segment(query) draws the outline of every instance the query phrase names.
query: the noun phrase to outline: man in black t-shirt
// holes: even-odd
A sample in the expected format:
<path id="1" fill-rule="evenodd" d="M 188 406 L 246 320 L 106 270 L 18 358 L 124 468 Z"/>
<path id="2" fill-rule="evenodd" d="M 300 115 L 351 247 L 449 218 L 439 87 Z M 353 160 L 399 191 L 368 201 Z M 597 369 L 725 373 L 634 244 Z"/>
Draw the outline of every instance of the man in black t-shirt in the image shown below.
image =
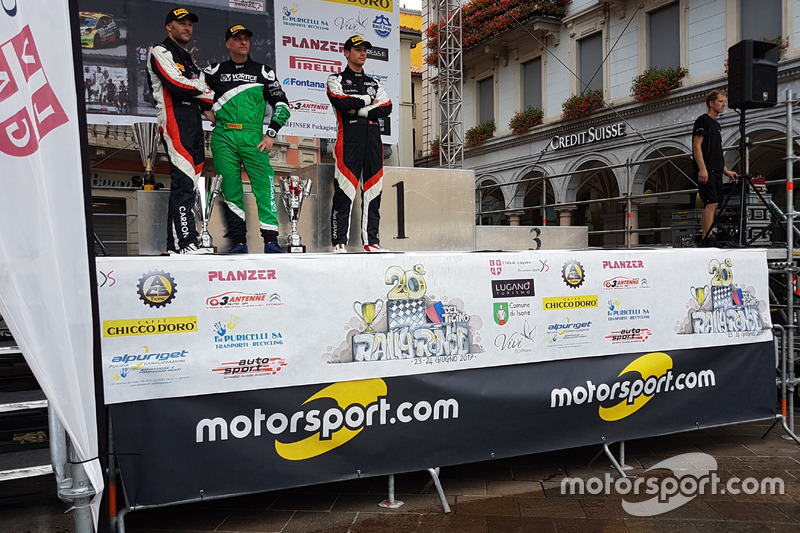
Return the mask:
<path id="1" fill-rule="evenodd" d="M 721 127 L 716 119 L 723 111 L 727 103 L 727 93 L 722 90 L 712 90 L 706 95 L 707 113 L 700 116 L 694 123 L 692 145 L 699 195 L 705 206 L 701 219 L 704 246 L 716 246 L 716 240 L 709 232 L 714 220 L 716 210 L 723 195 L 722 178 L 723 174 L 734 180 L 738 180 L 738 173 L 725 168 L 721 137 Z"/>

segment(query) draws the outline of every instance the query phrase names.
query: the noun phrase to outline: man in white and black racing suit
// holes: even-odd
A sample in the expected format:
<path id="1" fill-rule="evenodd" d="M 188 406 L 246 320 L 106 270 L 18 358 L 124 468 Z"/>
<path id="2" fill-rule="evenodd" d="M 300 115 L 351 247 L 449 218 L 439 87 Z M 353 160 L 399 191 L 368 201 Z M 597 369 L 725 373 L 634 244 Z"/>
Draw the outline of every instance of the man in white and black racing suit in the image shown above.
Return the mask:
<path id="1" fill-rule="evenodd" d="M 211 109 L 213 94 L 206 84 L 203 74 L 185 47 L 192 39 L 193 23 L 198 21 L 197 16 L 183 8 L 176 8 L 167 13 L 166 22 L 167 37 L 163 42 L 153 46 L 148 56 L 148 79 L 158 112 L 159 129 L 170 163 L 170 193 L 168 207 L 167 249 L 170 253 L 193 254 L 211 252 L 211 249 L 200 248 L 199 235 L 193 210 L 196 201 L 195 190 L 205 162 L 205 157 L 201 111 Z"/>
<path id="2" fill-rule="evenodd" d="M 386 117 L 391 113 L 392 103 L 380 82 L 363 73 L 363 67 L 371 44 L 359 36 L 352 36 L 344 44 L 344 54 L 348 62 L 347 68 L 342 72 L 329 76 L 327 82 L 327 93 L 336 113 L 338 132 L 334 154 L 336 160 L 333 203 L 331 217 L 331 235 L 334 252 L 346 253 L 352 205 L 361 180 L 362 184 L 362 244 L 366 252 L 380 252 L 379 228 L 383 170 L 383 147 L 377 119 Z"/>

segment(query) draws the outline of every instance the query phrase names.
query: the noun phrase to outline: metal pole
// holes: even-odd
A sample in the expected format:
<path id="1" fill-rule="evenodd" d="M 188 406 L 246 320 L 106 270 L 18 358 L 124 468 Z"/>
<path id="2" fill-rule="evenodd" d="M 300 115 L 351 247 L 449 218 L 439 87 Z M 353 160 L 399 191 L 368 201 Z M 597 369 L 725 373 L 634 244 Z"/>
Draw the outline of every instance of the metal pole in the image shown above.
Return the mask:
<path id="1" fill-rule="evenodd" d="M 738 243 L 739 247 L 743 247 L 747 241 L 746 234 L 746 220 L 747 192 L 748 190 L 746 176 L 748 169 L 746 164 L 747 156 L 747 152 L 745 136 L 745 121 L 746 109 L 742 108 L 740 115 L 740 122 L 739 126 L 740 138 L 739 150 L 740 160 L 740 168 L 742 172 L 739 183 L 740 187 L 739 218 L 739 238 Z"/>
<path id="2" fill-rule="evenodd" d="M 785 339 L 787 346 L 789 360 L 787 377 L 791 385 L 788 400 L 789 427 L 793 434 L 795 430 L 794 421 L 794 382 L 795 378 L 794 359 L 794 335 L 797 322 L 793 306 L 794 292 L 793 281 L 796 270 L 793 249 L 795 212 L 793 196 L 793 166 L 794 162 L 793 131 L 793 91 L 789 88 L 786 92 L 787 100 L 786 157 L 786 196 L 787 200 L 786 223 L 786 235 L 788 260 L 787 271 L 787 304 L 786 315 L 792 321 L 787 328 Z"/>
<path id="3" fill-rule="evenodd" d="M 626 227 L 627 229 L 626 234 L 627 247 L 628 249 L 632 248 L 632 238 L 633 234 L 632 221 L 632 202 L 631 197 L 632 193 L 631 172 L 631 162 L 629 157 L 626 161 L 627 187 L 626 212 Z"/>

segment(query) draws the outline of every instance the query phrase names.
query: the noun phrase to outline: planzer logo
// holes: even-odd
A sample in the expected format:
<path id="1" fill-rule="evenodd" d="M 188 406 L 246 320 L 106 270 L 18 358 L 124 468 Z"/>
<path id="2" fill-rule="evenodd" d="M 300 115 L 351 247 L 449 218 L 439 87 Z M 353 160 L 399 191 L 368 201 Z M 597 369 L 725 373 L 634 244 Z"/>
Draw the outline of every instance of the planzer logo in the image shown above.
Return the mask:
<path id="1" fill-rule="evenodd" d="M 602 269 L 639 269 L 644 268 L 643 261 L 639 260 L 616 260 L 612 261 L 602 261 Z"/>
<path id="2" fill-rule="evenodd" d="M 208 271 L 208 281 L 211 282 L 250 281 L 276 280 L 276 270 L 258 269 L 244 269 L 246 270 L 212 271 Z"/>
<path id="3" fill-rule="evenodd" d="M 622 308 L 622 297 L 617 295 L 617 297 L 607 302 L 607 320 L 610 321 L 633 320 L 646 320 L 650 318 L 649 308 Z"/>
<path id="4" fill-rule="evenodd" d="M 280 370 L 288 365 L 285 359 L 278 357 L 269 358 L 265 357 L 254 358 L 220 363 L 220 366 L 211 369 L 212 372 L 222 375 L 226 378 L 237 378 L 255 376 L 267 376 L 277 374 Z"/>
<path id="5" fill-rule="evenodd" d="M 231 349 L 238 349 L 255 347 L 279 346 L 284 344 L 281 332 L 275 331 L 246 331 L 238 330 L 235 334 L 233 331 L 239 324 L 239 318 L 235 315 L 231 315 L 227 321 L 218 321 L 213 326 L 215 348 L 218 350 Z"/>
<path id="6" fill-rule="evenodd" d="M 177 286 L 174 279 L 167 271 L 157 270 L 145 274 L 139 279 L 138 286 L 138 293 L 141 300 L 146 304 L 154 308 L 167 306 L 175 298 L 177 291 Z"/>
<path id="7" fill-rule="evenodd" d="M 617 276 L 603 281 L 603 290 L 644 289 L 649 288 L 649 282 L 644 278 L 633 278 L 622 276 Z"/>
<path id="8" fill-rule="evenodd" d="M 493 304 L 493 316 L 495 323 L 501 326 L 505 325 L 507 323 L 509 316 L 509 306 L 507 302 L 499 302 Z"/>
<path id="9" fill-rule="evenodd" d="M 496 276 L 502 274 L 502 261 L 498 259 L 489 259 L 490 270 L 491 274 Z"/>
<path id="10" fill-rule="evenodd" d="M 206 298 L 206 309 L 225 309 L 279 306 L 285 305 L 277 293 L 265 293 L 261 292 L 255 293 L 247 293 L 239 291 L 230 291 Z"/>
<path id="11" fill-rule="evenodd" d="M 645 342 L 652 336 L 652 331 L 647 328 L 629 328 L 627 329 L 622 329 L 617 331 L 613 331 L 608 335 L 605 336 L 606 339 L 610 340 L 612 344 Z"/>
<path id="12" fill-rule="evenodd" d="M 668 354 L 661 352 L 652 352 L 635 359 L 622 370 L 613 384 L 605 383 L 596 384 L 590 380 L 571 388 L 563 387 L 551 389 L 551 409 L 582 405 L 598 404 L 598 414 L 601 419 L 608 422 L 618 421 L 632 415 L 642 408 L 657 394 L 683 391 L 689 389 L 711 388 L 716 386 L 716 379 L 713 370 L 707 369 L 697 372 L 673 373 L 673 360 Z M 618 403 L 605 407 L 615 401 Z"/>
<path id="13" fill-rule="evenodd" d="M 378 427 L 397 424 L 444 424 L 446 420 L 459 418 L 459 402 L 452 398 L 435 400 L 403 401 L 395 405 L 389 401 L 387 385 L 381 378 L 335 383 L 321 390 L 302 402 L 304 409 L 291 413 L 265 413 L 258 407 L 252 413 L 236 415 L 229 420 L 221 417 L 200 419 L 195 427 L 195 443 L 199 443 L 261 437 L 273 435 L 275 439 L 275 450 L 280 457 L 288 461 L 302 461 L 323 455 L 347 443 L 369 427 L 371 431 L 376 431 Z"/>
<path id="14" fill-rule="evenodd" d="M 492 288 L 493 298 L 531 297 L 535 296 L 533 279 L 517 279 L 515 280 L 491 280 Z"/>
<path id="15" fill-rule="evenodd" d="M 572 289 L 576 289 L 582 285 L 585 280 L 585 272 L 583 267 L 580 262 L 572 260 L 564 263 L 562 267 L 562 278 L 566 285 Z"/>

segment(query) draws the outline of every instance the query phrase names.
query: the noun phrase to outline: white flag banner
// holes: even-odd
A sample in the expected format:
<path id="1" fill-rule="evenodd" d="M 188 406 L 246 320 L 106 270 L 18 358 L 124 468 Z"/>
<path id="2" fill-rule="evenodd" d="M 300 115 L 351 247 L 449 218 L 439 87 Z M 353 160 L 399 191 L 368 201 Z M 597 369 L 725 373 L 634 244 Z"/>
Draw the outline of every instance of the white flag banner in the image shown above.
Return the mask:
<path id="1" fill-rule="evenodd" d="M 95 489 L 100 493 L 103 487 L 98 451 L 93 364 L 93 324 L 85 216 L 77 99 L 75 88 L 68 0 L 28 0 L 24 2 L 4 3 L 0 16 L 0 162 L 3 193 L 0 198 L 0 310 L 49 402 L 64 425 Z M 94 504 L 96 524 L 99 497 Z"/>

